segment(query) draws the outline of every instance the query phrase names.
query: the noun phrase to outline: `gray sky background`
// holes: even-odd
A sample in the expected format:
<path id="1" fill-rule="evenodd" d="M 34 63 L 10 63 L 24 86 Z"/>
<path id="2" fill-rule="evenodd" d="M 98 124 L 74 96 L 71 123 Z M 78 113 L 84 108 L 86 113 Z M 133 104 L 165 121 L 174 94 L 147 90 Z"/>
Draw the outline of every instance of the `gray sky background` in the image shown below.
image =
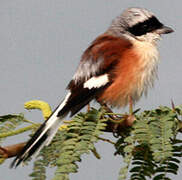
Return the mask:
<path id="1" fill-rule="evenodd" d="M 79 61 L 81 55 L 84 50 L 94 38 L 105 31 L 110 24 L 112 19 L 121 13 L 126 7 L 144 7 L 154 12 L 163 23 L 174 28 L 175 33 L 164 36 L 162 41 L 159 43 L 160 47 L 161 61 L 159 68 L 159 80 L 156 81 L 154 89 L 150 90 L 147 98 L 144 98 L 135 106 L 144 109 L 149 109 L 154 108 L 160 105 L 170 105 L 171 97 L 177 105 L 182 103 L 181 96 L 181 91 L 182 87 L 181 82 L 182 60 L 182 45 L 181 31 L 182 27 L 181 18 L 182 14 L 181 9 L 182 4 L 180 0 L 155 0 L 151 1 L 141 0 L 59 0 L 0 0 L 0 83 L 0 105 L 1 115 L 12 113 L 24 112 L 27 118 L 39 122 L 43 119 L 39 111 L 26 112 L 23 107 L 24 102 L 34 99 L 40 99 L 49 102 L 53 108 L 57 106 L 66 93 L 65 88 L 74 73 Z M 100 161 L 91 156 L 84 156 L 78 173 L 71 176 L 73 180 L 80 180 L 84 179 L 91 180 L 113 180 L 117 179 L 119 170 L 122 165 L 122 158 L 113 156 L 114 150 L 112 146 L 103 142 L 97 145 L 98 150 L 102 157 Z M 32 164 L 25 167 L 20 167 L 15 170 L 8 169 L 11 160 L 7 160 L 6 164 L 0 167 L 0 180 L 24 179 L 29 180 L 28 174 L 31 172 Z M 10 142 L 17 143 L 27 140 L 27 138 L 19 137 Z M 48 179 L 52 178 L 52 170 L 48 174 Z M 180 174 L 175 180 L 180 179 Z"/>

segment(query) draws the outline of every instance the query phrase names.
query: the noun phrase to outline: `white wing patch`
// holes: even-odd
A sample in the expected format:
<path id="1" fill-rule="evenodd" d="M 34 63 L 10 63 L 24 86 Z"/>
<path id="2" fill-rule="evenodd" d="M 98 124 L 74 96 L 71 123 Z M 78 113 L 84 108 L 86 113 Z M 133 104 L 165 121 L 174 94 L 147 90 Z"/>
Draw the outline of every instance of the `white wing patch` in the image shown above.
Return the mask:
<path id="1" fill-rule="evenodd" d="M 103 60 L 101 59 L 96 60 L 98 61 L 93 62 L 93 61 L 88 59 L 87 61 L 80 62 L 80 63 L 74 76 L 73 77 L 74 82 L 77 84 L 77 82 L 79 82 L 82 78 L 85 81 L 87 81 L 90 77 L 95 75 L 99 70 L 100 67 L 103 62 Z"/>
<path id="2" fill-rule="evenodd" d="M 109 79 L 108 74 L 105 74 L 97 77 L 93 77 L 86 81 L 83 86 L 85 88 L 91 89 L 94 88 L 99 88 L 105 85 L 109 82 Z"/>

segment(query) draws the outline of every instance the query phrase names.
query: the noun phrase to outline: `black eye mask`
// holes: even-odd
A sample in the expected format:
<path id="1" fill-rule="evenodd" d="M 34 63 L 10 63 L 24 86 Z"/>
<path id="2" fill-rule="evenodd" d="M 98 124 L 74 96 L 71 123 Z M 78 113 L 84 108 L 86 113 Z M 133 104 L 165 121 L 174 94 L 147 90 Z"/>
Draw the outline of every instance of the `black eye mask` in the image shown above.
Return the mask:
<path id="1" fill-rule="evenodd" d="M 137 23 L 137 24 L 133 26 L 128 28 L 127 30 L 132 34 L 136 36 L 140 36 L 145 34 L 149 32 L 151 32 L 157 29 L 159 29 L 164 25 L 154 16 L 152 16 L 152 17 L 147 20 L 146 20 L 143 22 Z"/>

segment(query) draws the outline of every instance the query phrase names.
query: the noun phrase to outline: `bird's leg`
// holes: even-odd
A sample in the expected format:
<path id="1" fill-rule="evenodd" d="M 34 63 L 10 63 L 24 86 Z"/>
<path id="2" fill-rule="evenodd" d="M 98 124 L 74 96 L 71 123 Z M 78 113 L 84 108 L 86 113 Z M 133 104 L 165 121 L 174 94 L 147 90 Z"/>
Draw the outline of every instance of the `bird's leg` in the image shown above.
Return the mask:
<path id="1" fill-rule="evenodd" d="M 115 115 L 114 114 L 112 110 L 108 107 L 106 103 L 104 103 L 101 101 L 97 100 L 98 103 L 102 106 L 103 106 L 107 113 L 111 113 L 108 115 L 111 119 L 115 120 L 119 120 L 121 118 L 119 116 Z"/>
<path id="2" fill-rule="evenodd" d="M 90 103 L 88 103 L 87 106 L 87 112 L 91 111 L 90 110 Z"/>
<path id="3" fill-rule="evenodd" d="M 123 123 L 122 121 L 121 123 L 121 118 L 123 118 L 119 116 L 114 114 L 112 110 L 104 103 L 101 101 L 97 100 L 98 103 L 102 106 L 103 106 L 107 113 L 110 113 L 108 114 L 109 118 L 110 118 L 113 120 L 108 122 L 108 127 L 107 129 L 109 132 L 113 132 L 113 136 L 116 137 L 120 136 L 119 135 L 120 130 Z"/>
<path id="4" fill-rule="evenodd" d="M 133 100 L 131 96 L 129 95 L 128 99 L 129 109 L 129 115 L 126 117 L 125 122 L 126 126 L 132 126 L 134 121 L 135 121 L 135 117 L 133 111 Z"/>
<path id="5" fill-rule="evenodd" d="M 129 107 L 129 114 L 132 115 L 133 113 L 133 101 L 131 96 L 129 95 L 128 99 Z"/>
<path id="6" fill-rule="evenodd" d="M 112 110 L 104 103 L 100 101 L 97 98 L 97 101 L 100 105 L 104 107 L 104 108 L 108 114 L 109 118 L 111 118 L 111 121 L 108 122 L 107 125 L 106 131 L 109 132 L 113 132 L 113 135 L 116 137 L 118 137 L 121 133 L 122 132 L 124 131 L 126 127 L 128 127 L 132 126 L 133 123 L 135 119 L 135 116 L 133 114 L 133 101 L 131 97 L 128 98 L 129 108 L 129 115 L 123 115 L 122 117 L 114 114 Z"/>

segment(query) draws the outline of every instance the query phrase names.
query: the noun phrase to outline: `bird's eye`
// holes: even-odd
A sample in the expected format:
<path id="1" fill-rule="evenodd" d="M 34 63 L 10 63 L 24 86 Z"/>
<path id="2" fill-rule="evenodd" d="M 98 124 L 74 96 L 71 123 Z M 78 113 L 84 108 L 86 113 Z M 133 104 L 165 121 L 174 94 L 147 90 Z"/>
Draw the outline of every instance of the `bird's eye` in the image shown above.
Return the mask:
<path id="1" fill-rule="evenodd" d="M 141 16 L 140 13 L 136 12 L 132 14 L 135 16 Z"/>
<path id="2" fill-rule="evenodd" d="M 143 24 L 142 27 L 143 29 L 147 29 L 148 27 L 148 25 L 147 24 Z"/>

